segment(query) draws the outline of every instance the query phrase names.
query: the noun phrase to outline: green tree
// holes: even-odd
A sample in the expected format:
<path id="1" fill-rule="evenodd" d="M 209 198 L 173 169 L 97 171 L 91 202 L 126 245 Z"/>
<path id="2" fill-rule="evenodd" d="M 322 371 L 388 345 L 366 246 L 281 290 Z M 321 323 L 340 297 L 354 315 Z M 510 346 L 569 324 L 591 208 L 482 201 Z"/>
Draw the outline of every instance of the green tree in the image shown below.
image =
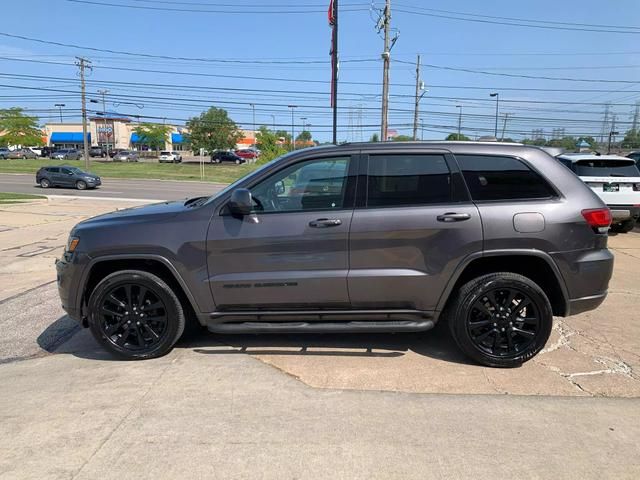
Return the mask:
<path id="1" fill-rule="evenodd" d="M 312 135 L 309 131 L 305 130 L 304 130 L 299 133 L 296 138 L 296 142 L 308 142 L 312 140 Z"/>
<path id="2" fill-rule="evenodd" d="M 189 131 L 189 140 L 194 150 L 198 150 L 202 148 L 206 149 L 210 153 L 219 149 L 234 149 L 238 141 L 243 135 L 234 121 L 229 118 L 226 110 L 212 107 L 200 114 L 200 116 L 191 118 L 187 123 Z"/>
<path id="3" fill-rule="evenodd" d="M 468 141 L 471 139 L 463 134 L 458 135 L 457 133 L 451 133 L 444 139 L 447 141 Z"/>
<path id="4" fill-rule="evenodd" d="M 370 138 L 369 142 L 379 142 L 379 135 L 376 133 L 374 133 Z"/>
<path id="5" fill-rule="evenodd" d="M 622 148 L 640 148 L 640 129 L 632 129 L 627 131 L 624 138 L 622 142 Z"/>
<path id="6" fill-rule="evenodd" d="M 528 145 L 541 146 L 545 146 L 547 142 L 544 138 L 526 139 L 526 138 L 522 140 L 522 144 Z"/>
<path id="7" fill-rule="evenodd" d="M 259 129 L 256 135 L 257 146 L 261 153 L 259 161 L 262 163 L 267 162 L 282 155 L 287 152 L 287 151 L 284 145 L 279 139 L 283 136 L 277 134 L 283 132 L 274 132 L 267 127 L 263 125 Z"/>
<path id="8" fill-rule="evenodd" d="M 546 142 L 546 146 L 551 147 L 556 147 L 563 148 L 568 151 L 575 150 L 577 147 L 577 141 L 575 137 L 565 136 L 566 137 L 556 139 L 552 139 Z"/>
<path id="9" fill-rule="evenodd" d="M 0 146 L 13 145 L 34 146 L 43 144 L 43 132 L 38 126 L 38 118 L 24 114 L 22 108 L 0 109 Z"/>
<path id="10" fill-rule="evenodd" d="M 413 137 L 406 135 L 398 135 L 394 137 L 393 137 L 392 141 L 399 142 L 408 141 L 412 141 L 413 139 Z"/>
<path id="11" fill-rule="evenodd" d="M 157 151 L 165 148 L 169 133 L 173 127 L 160 124 L 150 123 L 143 123 L 132 130 L 138 136 L 140 144 L 148 145 L 152 149 Z"/>

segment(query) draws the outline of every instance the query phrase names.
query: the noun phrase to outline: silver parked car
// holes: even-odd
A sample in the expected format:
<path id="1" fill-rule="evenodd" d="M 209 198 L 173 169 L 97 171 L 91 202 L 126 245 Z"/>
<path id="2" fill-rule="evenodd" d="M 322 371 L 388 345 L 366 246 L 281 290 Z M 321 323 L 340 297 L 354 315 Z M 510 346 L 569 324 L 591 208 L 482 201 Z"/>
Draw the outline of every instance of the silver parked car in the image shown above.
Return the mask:
<path id="1" fill-rule="evenodd" d="M 56 263 L 59 291 L 64 309 L 89 329 L 105 349 L 128 359 L 153 358 L 167 353 L 183 333 L 187 316 L 216 333 L 417 332 L 429 330 L 438 322 L 446 322 L 460 350 L 476 361 L 489 366 L 510 367 L 522 364 L 542 350 L 550 335 L 554 316 L 568 316 L 597 308 L 606 297 L 614 259 L 607 246 L 611 213 L 601 199 L 573 173 L 540 148 L 504 143 L 449 142 L 382 142 L 321 147 L 295 151 L 264 166 L 215 195 L 124 210 L 87 220 L 73 227 L 64 257 Z"/>
<path id="2" fill-rule="evenodd" d="M 113 161 L 118 162 L 138 162 L 139 158 L 138 154 L 136 152 L 127 150 L 122 150 L 113 155 Z"/>
<path id="3" fill-rule="evenodd" d="M 51 154 L 51 159 L 64 160 L 78 160 L 83 158 L 83 154 L 79 150 L 73 149 L 62 149 L 56 151 Z"/>

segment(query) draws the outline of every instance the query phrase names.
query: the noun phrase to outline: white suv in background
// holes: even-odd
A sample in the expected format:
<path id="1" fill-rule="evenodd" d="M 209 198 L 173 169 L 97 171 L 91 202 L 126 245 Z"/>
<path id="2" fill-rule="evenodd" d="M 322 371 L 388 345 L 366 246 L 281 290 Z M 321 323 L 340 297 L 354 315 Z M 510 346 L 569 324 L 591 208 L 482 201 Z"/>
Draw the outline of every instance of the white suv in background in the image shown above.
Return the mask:
<path id="1" fill-rule="evenodd" d="M 182 162 L 182 156 L 178 153 L 180 152 L 172 151 L 162 151 L 160 152 L 159 161 L 161 163 L 166 163 L 164 162 L 173 163 L 178 163 Z"/>
<path id="2" fill-rule="evenodd" d="M 573 154 L 564 154 L 556 157 L 566 166 L 579 176 L 607 205 L 611 210 L 613 221 L 610 229 L 615 232 L 628 232 L 632 230 L 640 216 L 640 171 L 636 165 L 636 161 L 630 158 L 613 155 Z"/>

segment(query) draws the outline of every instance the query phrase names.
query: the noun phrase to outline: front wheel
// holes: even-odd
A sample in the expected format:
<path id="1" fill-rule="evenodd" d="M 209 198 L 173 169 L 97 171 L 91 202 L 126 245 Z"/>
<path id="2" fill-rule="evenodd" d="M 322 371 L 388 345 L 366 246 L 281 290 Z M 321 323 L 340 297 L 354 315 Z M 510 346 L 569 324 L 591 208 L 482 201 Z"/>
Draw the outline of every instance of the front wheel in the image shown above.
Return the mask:
<path id="1" fill-rule="evenodd" d="M 113 273 L 102 280 L 96 287 L 89 300 L 89 326 L 94 337 L 109 351 L 125 359 L 136 360 L 154 358 L 164 355 L 170 351 L 185 329 L 185 316 L 179 300 L 170 287 L 160 278 L 148 272 L 133 270 L 126 270 Z"/>
<path id="2" fill-rule="evenodd" d="M 542 350 L 550 335 L 553 322 L 552 308 L 546 294 L 535 282 L 524 276 L 508 272 L 499 272 L 478 277 L 463 285 L 443 314 L 449 324 L 451 332 L 457 344 L 464 353 L 479 363 L 493 367 L 516 367 L 529 360 Z"/>
<path id="3" fill-rule="evenodd" d="M 51 187 L 49 186 L 51 185 L 49 180 L 45 178 L 41 179 L 39 183 L 40 183 L 41 188 L 45 188 L 44 189 Z"/>
<path id="4" fill-rule="evenodd" d="M 76 189 L 81 190 L 86 190 L 87 188 L 87 183 L 81 180 L 80 180 L 76 182 Z"/>

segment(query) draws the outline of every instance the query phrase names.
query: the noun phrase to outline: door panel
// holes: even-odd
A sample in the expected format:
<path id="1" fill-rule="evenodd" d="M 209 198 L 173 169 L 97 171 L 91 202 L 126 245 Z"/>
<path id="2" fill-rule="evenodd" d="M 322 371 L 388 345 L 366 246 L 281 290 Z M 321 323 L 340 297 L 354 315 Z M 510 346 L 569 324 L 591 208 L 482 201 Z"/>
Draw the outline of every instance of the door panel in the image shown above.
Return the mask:
<path id="1" fill-rule="evenodd" d="M 453 272 L 463 258 L 482 249 L 482 229 L 478 209 L 472 204 L 456 204 L 407 208 L 356 210 L 352 222 L 350 237 L 350 268 L 348 283 L 352 305 L 357 308 L 414 308 L 427 311 L 435 309 L 441 294 Z M 451 212 L 470 215 L 468 220 L 453 222 L 442 222 L 437 220 L 438 216 Z"/>
<path id="2" fill-rule="evenodd" d="M 461 178 L 457 165 L 447 152 L 434 152 L 430 154 L 420 153 L 370 155 L 366 160 L 367 181 L 358 184 L 366 184 L 367 193 L 363 203 L 355 210 L 350 231 L 350 269 L 348 277 L 349 294 L 354 308 L 413 308 L 427 311 L 434 310 L 451 275 L 464 257 L 482 250 L 482 225 L 478 210 L 469 199 L 466 190 L 460 188 Z"/>
<path id="3" fill-rule="evenodd" d="M 348 259 L 348 234 L 352 217 L 355 185 L 355 164 L 347 156 L 307 160 L 287 165 L 250 188 L 254 202 L 254 211 L 249 215 L 238 217 L 223 213 L 212 218 L 207 239 L 209 282 L 217 308 L 230 310 L 245 309 L 344 308 L 350 305 L 347 287 Z"/>

